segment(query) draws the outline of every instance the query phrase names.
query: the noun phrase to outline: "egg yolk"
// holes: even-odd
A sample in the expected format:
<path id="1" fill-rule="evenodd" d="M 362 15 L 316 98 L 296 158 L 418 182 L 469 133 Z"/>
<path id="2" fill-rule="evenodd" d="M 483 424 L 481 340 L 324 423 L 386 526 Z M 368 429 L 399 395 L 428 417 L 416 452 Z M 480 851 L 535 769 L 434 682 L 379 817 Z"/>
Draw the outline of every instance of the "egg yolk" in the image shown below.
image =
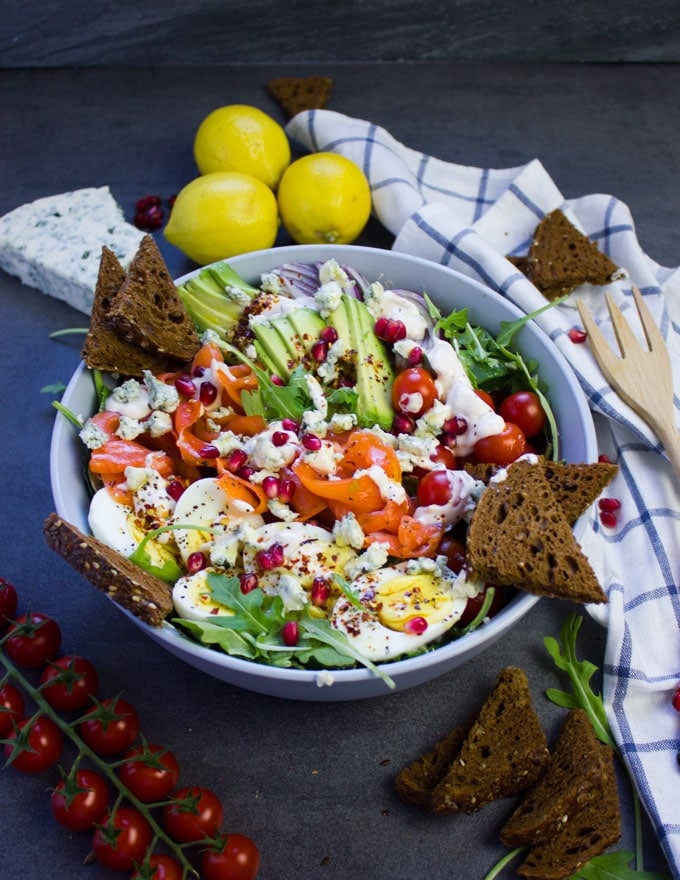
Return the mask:
<path id="1" fill-rule="evenodd" d="M 443 583 L 429 572 L 396 577 L 381 585 L 377 593 L 376 610 L 381 623 L 386 627 L 396 631 L 405 631 L 407 622 L 414 617 L 424 618 L 430 625 L 441 622 L 451 614 L 453 609 L 453 602 L 450 594 Z"/>

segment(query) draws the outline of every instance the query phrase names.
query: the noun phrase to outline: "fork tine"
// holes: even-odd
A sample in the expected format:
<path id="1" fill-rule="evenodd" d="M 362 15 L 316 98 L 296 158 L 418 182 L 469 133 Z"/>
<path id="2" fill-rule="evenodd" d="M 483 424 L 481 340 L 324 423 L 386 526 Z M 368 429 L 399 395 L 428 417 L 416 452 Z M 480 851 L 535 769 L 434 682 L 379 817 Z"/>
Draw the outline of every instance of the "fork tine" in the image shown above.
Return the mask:
<path id="1" fill-rule="evenodd" d="M 650 351 L 666 350 L 665 341 L 646 304 L 642 295 L 636 285 L 631 286 L 632 291 L 641 323 L 644 331 L 646 340 Z"/>
<path id="2" fill-rule="evenodd" d="M 584 328 L 588 335 L 591 349 L 599 362 L 603 370 L 611 365 L 618 359 L 604 336 L 600 330 L 590 312 L 583 301 L 577 300 L 577 306 Z"/>
<path id="3" fill-rule="evenodd" d="M 640 349 L 641 347 L 639 342 L 621 311 L 614 301 L 610 293 L 606 292 L 605 299 L 622 358 L 636 348 Z"/>

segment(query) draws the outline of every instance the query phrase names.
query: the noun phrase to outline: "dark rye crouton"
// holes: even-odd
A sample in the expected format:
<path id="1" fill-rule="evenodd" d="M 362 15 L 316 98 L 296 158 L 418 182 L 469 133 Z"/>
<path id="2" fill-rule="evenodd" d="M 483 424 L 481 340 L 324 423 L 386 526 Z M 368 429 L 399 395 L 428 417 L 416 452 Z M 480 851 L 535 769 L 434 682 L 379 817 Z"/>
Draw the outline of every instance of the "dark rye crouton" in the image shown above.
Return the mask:
<path id="1" fill-rule="evenodd" d="M 327 105 L 333 84 L 331 78 L 324 76 L 310 76 L 308 77 L 281 77 L 270 80 L 267 84 L 267 91 L 287 113 L 291 117 L 304 110 L 321 109 Z"/>

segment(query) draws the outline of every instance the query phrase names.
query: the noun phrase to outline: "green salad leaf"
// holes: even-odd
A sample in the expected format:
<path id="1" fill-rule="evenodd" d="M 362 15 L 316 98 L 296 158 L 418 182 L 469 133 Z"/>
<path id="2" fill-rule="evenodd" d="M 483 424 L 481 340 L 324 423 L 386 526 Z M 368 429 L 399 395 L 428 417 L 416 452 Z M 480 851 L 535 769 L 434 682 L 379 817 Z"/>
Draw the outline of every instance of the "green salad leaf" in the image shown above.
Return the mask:
<path id="1" fill-rule="evenodd" d="M 669 875 L 663 872 L 638 870 L 629 867 L 634 858 L 633 852 L 621 850 L 597 856 L 590 860 L 574 874 L 568 880 L 670 880 Z"/>

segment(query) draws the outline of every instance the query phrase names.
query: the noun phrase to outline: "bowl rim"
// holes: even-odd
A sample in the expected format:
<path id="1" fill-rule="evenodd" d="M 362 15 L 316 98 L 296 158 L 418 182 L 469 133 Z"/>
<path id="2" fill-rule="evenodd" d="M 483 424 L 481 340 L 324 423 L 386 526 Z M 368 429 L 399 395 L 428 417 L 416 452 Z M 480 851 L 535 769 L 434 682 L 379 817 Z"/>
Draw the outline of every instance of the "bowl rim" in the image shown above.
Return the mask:
<path id="1" fill-rule="evenodd" d="M 337 684 L 359 684 L 376 681 L 377 677 L 367 666 L 322 670 L 281 667 L 233 656 L 195 641 L 167 620 L 159 627 L 152 627 L 115 602 L 117 608 L 154 639 L 173 652 L 238 675 L 242 682 L 262 679 L 312 687 L 318 691 L 318 675 L 326 670 Z M 238 270 L 241 265 L 272 257 L 272 268 L 287 262 L 322 260 L 339 257 L 350 266 L 352 255 L 373 256 L 442 273 L 495 300 L 512 315 L 523 318 L 524 313 L 513 303 L 482 283 L 450 267 L 422 258 L 386 249 L 356 245 L 286 245 L 240 255 L 227 260 Z M 463 645 L 466 655 L 474 656 L 486 642 L 490 644 L 527 614 L 542 597 L 520 591 L 507 606 L 482 626 L 463 636 L 414 655 L 380 663 L 380 669 L 393 679 L 405 674 L 418 673 L 430 666 L 443 668 L 433 674 L 433 678 L 450 669 L 446 661 L 457 656 Z M 72 446 L 75 436 L 72 426 L 57 414 L 52 431 L 49 457 L 51 490 L 58 514 L 64 516 L 70 507 L 66 486 L 60 478 L 60 462 L 65 446 Z M 549 344 L 555 360 L 563 377 L 574 392 L 583 426 L 587 457 L 595 461 L 597 448 L 594 423 L 586 398 L 567 359 L 534 321 L 530 330 Z M 84 380 L 87 370 L 82 360 L 68 382 L 62 399 L 67 401 Z M 205 268 L 201 266 L 186 272 L 174 280 L 178 286 Z M 586 524 L 583 516 L 574 527 L 577 533 L 582 531 Z M 248 683 L 239 683 L 247 689 Z"/>

